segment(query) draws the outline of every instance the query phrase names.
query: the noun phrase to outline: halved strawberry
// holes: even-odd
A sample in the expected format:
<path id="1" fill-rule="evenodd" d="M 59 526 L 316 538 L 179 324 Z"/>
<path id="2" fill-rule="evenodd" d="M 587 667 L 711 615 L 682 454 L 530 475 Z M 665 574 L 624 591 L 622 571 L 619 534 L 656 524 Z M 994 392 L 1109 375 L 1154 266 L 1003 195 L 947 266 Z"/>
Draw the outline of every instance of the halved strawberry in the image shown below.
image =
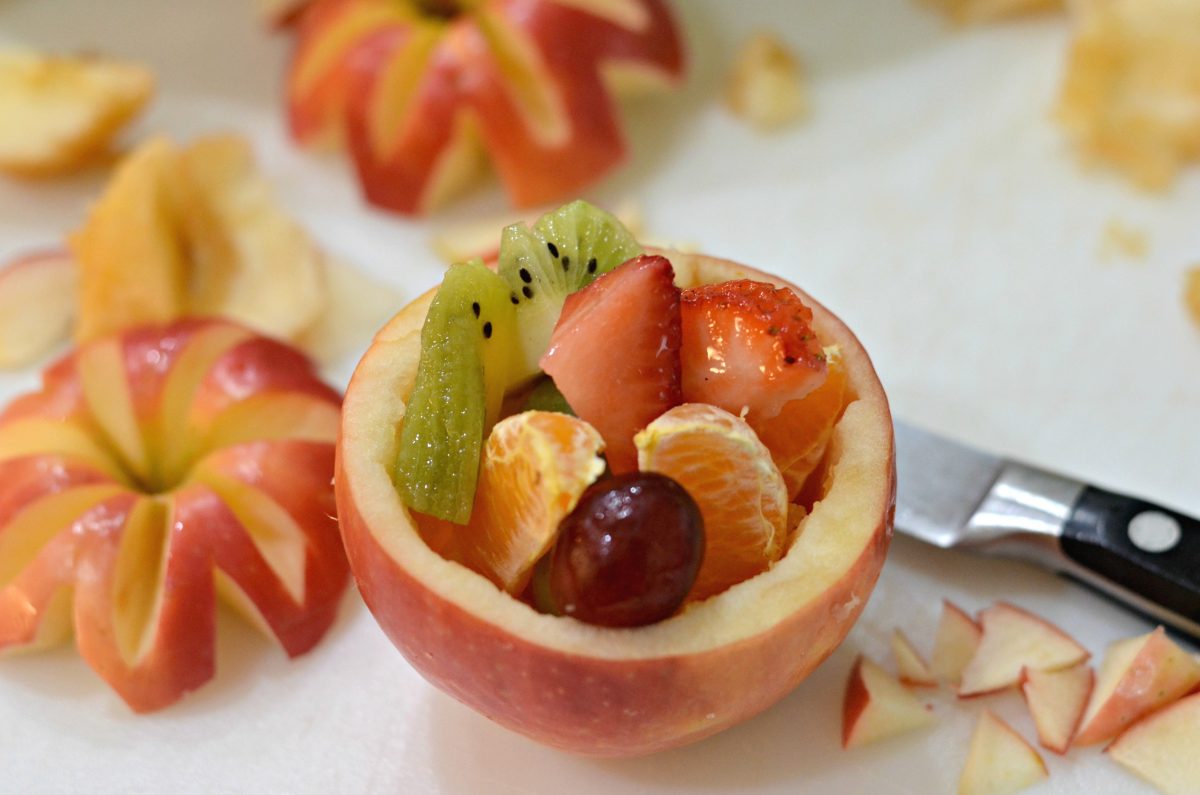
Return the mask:
<path id="1" fill-rule="evenodd" d="M 609 467 L 616 473 L 637 469 L 637 454 L 632 437 L 660 414 L 681 402 L 680 327 L 680 291 L 674 284 L 674 270 L 666 257 L 642 255 L 628 261 L 567 298 L 547 350 L 539 362 L 577 415 L 597 429 L 605 441 Z"/>
<path id="2" fill-rule="evenodd" d="M 682 330 L 682 397 L 688 402 L 706 402 L 752 420 L 765 420 L 777 416 L 786 403 L 803 398 L 822 384 L 826 376 L 825 354 L 811 326 L 813 313 L 792 290 L 749 280 L 738 280 L 683 290 L 681 308 Z"/>

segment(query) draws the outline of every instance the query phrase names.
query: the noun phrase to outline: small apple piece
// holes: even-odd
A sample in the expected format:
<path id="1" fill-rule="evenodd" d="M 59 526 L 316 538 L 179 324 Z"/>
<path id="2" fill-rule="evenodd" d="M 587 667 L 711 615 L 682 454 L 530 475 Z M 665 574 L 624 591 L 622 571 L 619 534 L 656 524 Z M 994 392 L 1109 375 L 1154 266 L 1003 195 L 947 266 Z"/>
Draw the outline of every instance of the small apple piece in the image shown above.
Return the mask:
<path id="1" fill-rule="evenodd" d="M 1094 683 L 1094 673 L 1090 666 L 1081 664 L 1057 671 L 1044 671 L 1025 669 L 1022 676 L 1021 690 L 1037 729 L 1039 742 L 1045 748 L 1059 754 L 1064 754 L 1070 746 L 1081 719 Z"/>
<path id="2" fill-rule="evenodd" d="M 1114 737 L 1139 718 L 1176 700 L 1196 687 L 1200 680 L 1200 664 L 1171 640 L 1161 626 L 1150 633 L 1118 642 L 1110 647 L 1100 668 L 1096 685 L 1085 711 L 1075 743 L 1079 745 L 1092 745 Z"/>
<path id="3" fill-rule="evenodd" d="M 1168 706 L 1129 727 L 1106 749 L 1106 753 L 1117 762 L 1168 795 L 1194 795 L 1200 791 L 1200 723 L 1200 692 Z"/>
<path id="4" fill-rule="evenodd" d="M 919 653 L 902 631 L 896 630 L 893 634 L 891 642 L 892 649 L 898 668 L 900 681 L 906 685 L 928 687 L 936 686 L 937 678 L 930 666 Z"/>
<path id="5" fill-rule="evenodd" d="M 99 57 L 56 57 L 28 51 L 6 50 L 0 54 L 0 170 L 16 176 L 30 178 L 47 177 L 71 171 L 83 166 L 105 149 L 114 135 L 141 110 L 153 93 L 154 79 L 149 71 L 136 64 Z"/>
<path id="6" fill-rule="evenodd" d="M 22 257 L 13 261 L 0 270 L 0 368 L 23 366 L 46 354 L 56 345 L 68 339 L 74 314 L 77 289 L 76 266 L 72 257 L 65 251 L 52 251 Z"/>
<path id="7" fill-rule="evenodd" d="M 730 110 L 758 130 L 769 131 L 785 127 L 806 117 L 809 112 L 809 99 L 801 63 L 784 43 L 770 33 L 759 33 L 750 38 L 741 48 L 726 86 L 725 101 Z"/>
<path id="8" fill-rule="evenodd" d="M 928 707 L 907 690 L 894 678 L 874 662 L 860 655 L 852 667 L 844 695 L 842 744 L 845 749 L 860 746 L 921 728 L 933 723 L 933 717 Z"/>
<path id="9" fill-rule="evenodd" d="M 1043 760 L 1036 750 L 1008 725 L 986 709 L 981 715 L 973 734 L 966 762 L 960 778 L 958 789 L 959 795 L 1012 795 L 1048 777 L 1048 771 Z"/>
<path id="10" fill-rule="evenodd" d="M 1055 670 L 1070 667 L 1090 658 L 1090 653 L 1060 629 L 1027 611 L 1005 602 L 999 602 L 980 613 L 981 639 L 975 654 L 962 673 L 958 694 L 962 697 L 986 694 L 1016 685 L 1021 677 L 1022 669 Z"/>
<path id="11" fill-rule="evenodd" d="M 957 605 L 944 599 L 942 615 L 937 630 L 931 662 L 933 673 L 941 680 L 955 685 L 959 683 L 963 670 L 974 656 L 982 635 L 982 630 L 978 623 Z"/>

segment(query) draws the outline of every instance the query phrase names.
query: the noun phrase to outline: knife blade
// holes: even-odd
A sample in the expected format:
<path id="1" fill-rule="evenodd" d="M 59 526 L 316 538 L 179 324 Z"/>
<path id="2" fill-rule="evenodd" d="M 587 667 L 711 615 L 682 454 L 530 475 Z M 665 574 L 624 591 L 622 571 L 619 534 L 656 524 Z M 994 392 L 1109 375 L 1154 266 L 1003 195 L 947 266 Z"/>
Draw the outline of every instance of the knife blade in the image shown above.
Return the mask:
<path id="1" fill-rule="evenodd" d="M 1071 577 L 1194 638 L 1200 640 L 1200 520 L 1143 499 L 1108 491 L 1069 477 L 978 450 L 899 421 L 895 424 L 897 479 L 896 529 L 935 546 L 1021 559 Z"/>

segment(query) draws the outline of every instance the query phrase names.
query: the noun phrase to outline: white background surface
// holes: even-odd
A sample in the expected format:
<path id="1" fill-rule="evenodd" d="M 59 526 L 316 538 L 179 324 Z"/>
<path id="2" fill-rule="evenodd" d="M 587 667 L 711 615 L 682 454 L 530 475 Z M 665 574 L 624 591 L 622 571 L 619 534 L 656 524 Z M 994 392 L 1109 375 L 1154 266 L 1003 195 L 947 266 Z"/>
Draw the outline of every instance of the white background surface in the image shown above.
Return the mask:
<path id="1" fill-rule="evenodd" d="M 1067 26 L 1054 18 L 955 33 L 906 0 L 733 4 L 682 2 L 694 60 L 691 86 L 678 96 L 633 105 L 628 116 L 637 154 L 628 166 L 588 195 L 601 203 L 636 197 L 654 237 L 685 242 L 777 272 L 818 296 L 853 325 L 873 355 L 898 415 L 983 445 L 1200 513 L 1200 333 L 1182 309 L 1183 268 L 1200 262 L 1200 174 L 1193 170 L 1166 196 L 1141 195 L 1112 175 L 1083 173 L 1049 115 L 1064 58 Z M 328 639 L 307 657 L 292 662 L 233 620 L 221 628 L 218 678 L 174 708 L 136 718 L 67 647 L 47 655 L 0 660 L 0 792 L 199 792 L 608 793 L 613 792 L 924 793 L 953 792 L 977 710 L 990 705 L 1029 738 L 1033 728 L 1015 695 L 962 705 L 935 696 L 938 729 L 849 753 L 839 748 L 841 686 L 853 655 L 863 650 L 890 665 L 886 638 L 897 625 L 927 649 L 944 595 L 973 610 L 1002 597 L 1043 613 L 1099 654 L 1109 642 L 1150 628 L 1136 617 L 1070 584 L 1018 565 L 932 551 L 899 537 L 865 615 L 841 650 L 789 697 L 763 715 L 696 746 L 636 761 L 591 761 L 551 752 L 493 725 L 427 685 L 396 653 L 353 593 Z M 286 45 L 255 25 L 249 0 L 194 3 L 130 0 L 9 0 L 0 6 L 0 37 L 57 49 L 96 49 L 146 60 L 160 74 L 160 96 L 135 133 L 160 130 L 183 136 L 232 128 L 251 136 L 284 201 L 334 253 L 396 285 L 407 299 L 436 282 L 441 268 L 427 245 L 433 228 L 501 209 L 498 190 L 485 190 L 431 223 L 397 220 L 363 209 L 345 166 L 300 155 L 285 141 L 278 102 Z M 714 99 L 733 44 L 757 26 L 773 28 L 804 55 L 811 72 L 815 111 L 810 123 L 780 136 L 760 137 L 726 114 Z M 55 242 L 76 225 L 102 178 L 94 175 L 35 187 L 0 182 L 0 257 Z M 1047 759 L 1053 776 L 1033 793 L 1135 793 L 1145 788 L 1093 748 Z M 1145 234 L 1150 249 L 1143 259 L 1105 253 L 1103 230 L 1113 220 Z M 31 373 L 0 377 L 3 398 L 35 382 Z"/>

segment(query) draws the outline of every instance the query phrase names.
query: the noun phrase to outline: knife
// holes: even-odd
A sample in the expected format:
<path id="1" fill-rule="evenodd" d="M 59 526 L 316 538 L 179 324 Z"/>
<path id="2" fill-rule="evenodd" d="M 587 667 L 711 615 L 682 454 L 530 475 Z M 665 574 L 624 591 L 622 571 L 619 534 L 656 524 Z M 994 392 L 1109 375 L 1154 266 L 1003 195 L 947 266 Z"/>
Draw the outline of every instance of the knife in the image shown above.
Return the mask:
<path id="1" fill-rule="evenodd" d="M 1077 480 L 971 448 L 899 421 L 895 424 L 897 479 L 896 529 L 933 545 L 1026 560 L 1078 580 L 1194 638 L 1200 640 L 1200 520 L 1145 500 L 1108 491 Z"/>

